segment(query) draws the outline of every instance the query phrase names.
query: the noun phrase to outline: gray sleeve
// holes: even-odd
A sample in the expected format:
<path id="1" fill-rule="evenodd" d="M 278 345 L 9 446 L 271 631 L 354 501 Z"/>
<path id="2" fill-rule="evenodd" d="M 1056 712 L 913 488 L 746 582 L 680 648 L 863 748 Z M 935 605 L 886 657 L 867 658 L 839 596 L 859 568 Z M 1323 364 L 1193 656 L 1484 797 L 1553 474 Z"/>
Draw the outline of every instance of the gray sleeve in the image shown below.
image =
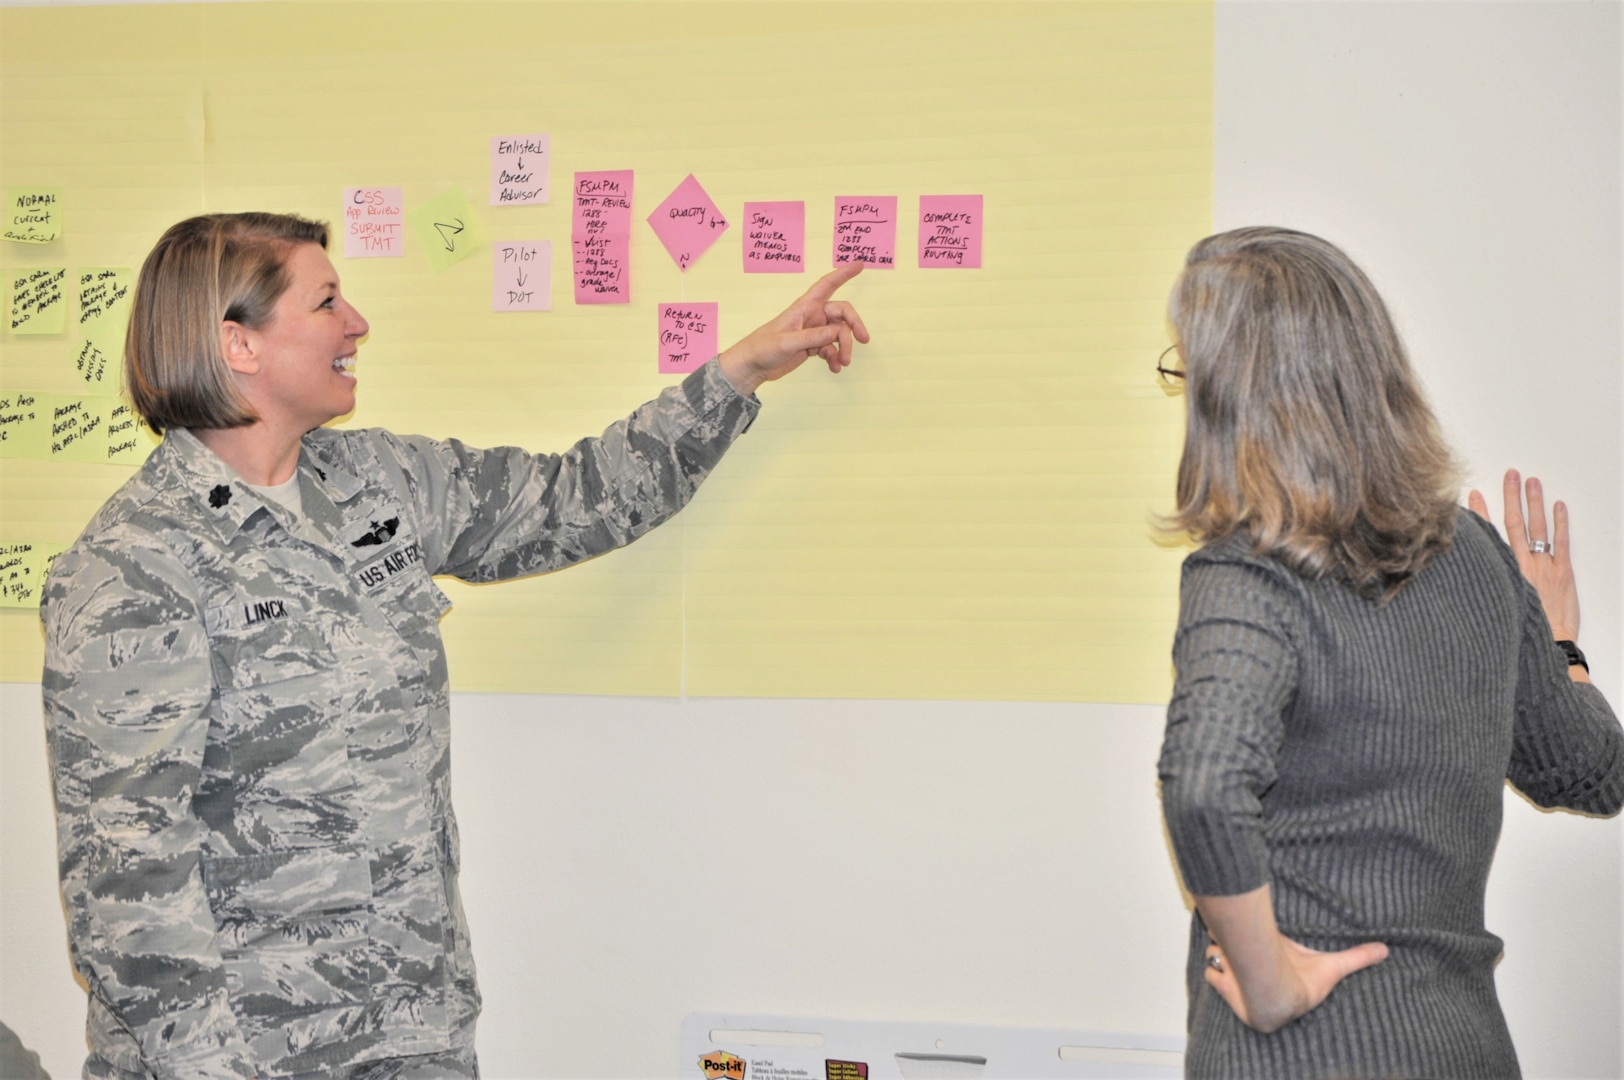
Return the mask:
<path id="1" fill-rule="evenodd" d="M 256 1070 L 228 1002 L 226 975 L 200 871 L 201 823 L 191 807 L 201 774 L 212 686 L 209 646 L 193 584 L 183 567 L 159 541 L 126 529 L 94 545 L 80 544 L 56 560 L 43 592 L 41 612 L 45 630 L 44 705 L 57 814 L 60 873 L 74 964 L 95 994 L 138 1041 L 145 1065 L 160 1077 L 252 1077 Z"/>
<path id="2" fill-rule="evenodd" d="M 453 440 L 387 436 L 385 446 L 404 475 L 432 572 L 472 581 L 492 581 L 561 568 L 623 546 L 672 516 L 686 503 L 735 438 L 748 428 L 760 403 L 733 390 L 714 359 L 595 438 L 583 439 L 563 454 L 541 455 L 510 447 L 482 451 Z"/>
<path id="3" fill-rule="evenodd" d="M 1561 807 L 1589 813 L 1612 815 L 1624 807 L 1624 731 L 1607 701 L 1594 685 L 1574 683 L 1569 677 L 1566 657 L 1553 645 L 1553 636 L 1536 590 L 1524 578 L 1512 560 L 1511 566 L 1523 595 L 1523 627 L 1519 657 L 1513 749 L 1506 776 L 1516 788 L 1541 807 Z"/>
<path id="4" fill-rule="evenodd" d="M 1164 817 L 1185 885 L 1195 895 L 1238 895 L 1270 882 L 1269 854 L 1263 838 L 1262 796 L 1276 781 L 1278 756 L 1284 739 L 1284 717 L 1297 687 L 1298 659 L 1291 640 L 1290 599 L 1280 581 L 1266 569 L 1245 563 L 1211 562 L 1199 553 L 1186 562 L 1181 584 L 1181 606 L 1173 653 L 1176 675 L 1159 764 Z"/>

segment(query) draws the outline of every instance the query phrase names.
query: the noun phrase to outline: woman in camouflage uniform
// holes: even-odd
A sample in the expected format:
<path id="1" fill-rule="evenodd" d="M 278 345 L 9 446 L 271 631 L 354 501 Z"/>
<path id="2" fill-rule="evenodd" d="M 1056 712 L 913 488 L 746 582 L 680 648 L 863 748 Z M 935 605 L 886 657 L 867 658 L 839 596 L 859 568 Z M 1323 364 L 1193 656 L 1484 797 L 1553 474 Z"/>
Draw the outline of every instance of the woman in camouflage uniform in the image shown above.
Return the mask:
<path id="1" fill-rule="evenodd" d="M 817 355 L 838 372 L 867 333 L 853 308 L 830 297 L 860 266 L 843 267 L 823 278 L 784 313 L 609 429 L 557 456 L 321 425 L 354 410 L 356 348 L 369 325 L 341 294 L 322 225 L 292 216 L 241 214 L 196 217 L 170 228 L 145 262 L 136 288 L 126 355 L 127 387 L 137 410 L 164 442 L 56 562 L 41 602 L 47 649 L 43 683 L 72 959 L 90 990 L 86 1077 L 176 1077 L 477 1075 L 472 1036 L 480 1002 L 457 885 L 458 839 L 450 801 L 448 679 L 438 621 L 449 605 L 434 575 L 484 582 L 553 570 L 626 544 L 678 511 L 760 407 L 753 390 Z"/>

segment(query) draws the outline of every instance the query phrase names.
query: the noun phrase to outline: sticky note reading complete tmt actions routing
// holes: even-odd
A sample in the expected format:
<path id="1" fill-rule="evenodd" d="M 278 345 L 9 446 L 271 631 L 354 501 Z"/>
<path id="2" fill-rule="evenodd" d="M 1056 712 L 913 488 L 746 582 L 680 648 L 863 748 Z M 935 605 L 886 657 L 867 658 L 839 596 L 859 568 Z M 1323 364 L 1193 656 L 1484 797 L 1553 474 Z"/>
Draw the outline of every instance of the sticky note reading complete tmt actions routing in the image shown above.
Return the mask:
<path id="1" fill-rule="evenodd" d="M 928 195 L 921 196 L 918 232 L 918 265 L 923 268 L 980 268 L 982 264 L 982 195 Z"/>

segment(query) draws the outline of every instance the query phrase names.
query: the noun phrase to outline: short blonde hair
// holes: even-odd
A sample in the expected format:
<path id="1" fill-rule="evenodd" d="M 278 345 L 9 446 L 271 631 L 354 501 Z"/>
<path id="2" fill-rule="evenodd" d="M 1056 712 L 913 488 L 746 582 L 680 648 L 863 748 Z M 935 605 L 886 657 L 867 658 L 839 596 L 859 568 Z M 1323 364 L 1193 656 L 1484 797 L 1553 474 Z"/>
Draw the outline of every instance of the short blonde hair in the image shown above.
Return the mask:
<path id="1" fill-rule="evenodd" d="M 276 302 L 289 284 L 285 266 L 287 255 L 299 243 L 328 244 L 326 224 L 291 215 L 251 213 L 201 215 L 169 227 L 143 264 L 135 288 L 125 350 L 125 386 L 135 410 L 156 434 L 172 427 L 215 429 L 244 426 L 258 419 L 240 394 L 219 346 L 221 324 L 229 320 L 257 330 L 268 323 Z"/>
<path id="2" fill-rule="evenodd" d="M 1167 527 L 1207 544 L 1238 534 L 1248 537 L 1256 554 L 1273 557 L 1311 578 L 1341 577 L 1362 594 L 1383 603 L 1452 542 L 1460 474 L 1411 367 L 1390 315 L 1373 285 L 1345 253 L 1319 237 L 1280 228 L 1254 227 L 1217 234 L 1194 245 L 1170 300 L 1169 317 L 1186 364 L 1187 432 L 1177 480 L 1177 508 Z"/>

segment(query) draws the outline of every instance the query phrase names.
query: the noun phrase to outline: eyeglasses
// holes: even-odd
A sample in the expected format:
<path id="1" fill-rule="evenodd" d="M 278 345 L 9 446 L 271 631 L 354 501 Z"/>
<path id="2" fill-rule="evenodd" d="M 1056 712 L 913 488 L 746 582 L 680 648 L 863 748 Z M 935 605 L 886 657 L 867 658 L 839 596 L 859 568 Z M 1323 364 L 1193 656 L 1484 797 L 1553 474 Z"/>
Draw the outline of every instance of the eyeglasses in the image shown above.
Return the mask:
<path id="1" fill-rule="evenodd" d="M 1182 366 L 1182 356 L 1177 353 L 1178 345 L 1174 344 L 1163 351 L 1158 358 L 1156 371 L 1162 385 L 1169 389 L 1181 389 L 1184 385 L 1186 374 Z M 1170 354 L 1174 354 L 1174 363 L 1181 366 L 1173 367 L 1167 366 L 1165 362 Z"/>

